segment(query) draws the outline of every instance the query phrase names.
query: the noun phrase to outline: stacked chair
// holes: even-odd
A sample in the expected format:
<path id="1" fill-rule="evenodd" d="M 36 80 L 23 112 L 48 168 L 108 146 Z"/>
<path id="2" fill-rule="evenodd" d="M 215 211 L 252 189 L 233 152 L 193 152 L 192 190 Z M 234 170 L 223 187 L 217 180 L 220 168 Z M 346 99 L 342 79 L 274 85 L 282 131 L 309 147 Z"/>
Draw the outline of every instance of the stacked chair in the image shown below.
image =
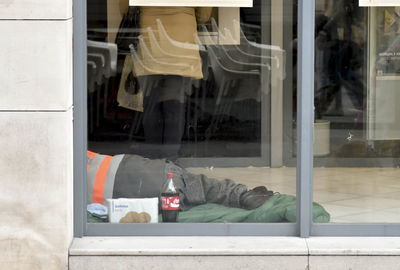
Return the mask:
<path id="1" fill-rule="evenodd" d="M 250 104 L 258 104 L 256 109 L 252 106 L 248 106 L 235 114 L 240 114 L 245 118 L 254 120 L 254 110 L 259 116 L 261 96 L 269 94 L 271 65 L 275 70 L 279 70 L 280 77 L 275 79 L 285 79 L 285 51 L 277 46 L 257 43 L 247 39 L 245 34 L 240 27 L 240 40 L 239 44 L 223 45 L 216 44 L 211 38 L 207 40 L 211 35 L 205 26 L 199 26 L 206 40 L 203 45 L 198 37 L 198 44 L 183 43 L 172 39 L 166 31 L 161 21 L 157 20 L 157 31 L 145 29 L 148 33 L 150 48 L 147 47 L 141 36 L 139 36 L 139 45 L 143 53 L 157 64 L 149 68 L 141 61 L 137 51 L 131 46 L 130 51 L 134 65 L 138 65 L 142 69 L 158 73 L 154 69 L 159 65 L 183 65 L 179 63 L 163 63 L 153 58 L 150 52 L 154 50 L 176 57 L 190 57 L 177 55 L 170 51 L 163 51 L 154 33 L 158 34 L 160 38 L 167 41 L 171 47 L 199 51 L 201 57 L 204 77 L 202 81 L 193 83 L 195 91 L 192 96 L 192 102 L 187 101 L 186 114 L 186 133 L 188 138 L 193 129 L 195 142 L 197 142 L 197 123 L 200 117 L 199 112 L 205 112 L 206 96 L 206 83 L 210 78 L 210 71 L 215 85 L 213 107 L 210 111 L 212 114 L 210 123 L 206 131 L 206 139 L 210 139 L 215 133 L 226 115 L 232 115 L 232 107 L 235 102 L 251 100 Z M 227 29 L 218 29 L 216 22 L 212 19 L 211 24 L 213 32 L 225 35 L 225 40 L 232 40 L 234 35 Z M 130 137 L 137 132 L 143 116 L 140 114 L 133 119 Z M 149 82 L 142 79 L 139 84 L 145 95 L 155 85 L 148 85 L 156 81 Z M 263 89 L 261 89 L 261 81 L 263 81 Z"/>
<path id="2" fill-rule="evenodd" d="M 215 45 L 208 45 L 209 60 L 211 67 L 217 86 L 214 112 L 209 126 L 206 132 L 206 138 L 208 139 L 214 135 L 225 116 L 230 116 L 234 114 L 238 117 L 249 120 L 254 120 L 254 110 L 259 117 L 260 111 L 261 94 L 269 94 L 269 88 L 271 64 L 279 64 L 283 66 L 276 57 L 271 57 L 271 50 L 278 50 L 284 52 L 279 47 L 251 42 L 247 38 L 240 27 L 240 42 L 227 45 L 221 44 Z M 219 29 L 214 19 L 212 17 L 211 22 L 212 31 L 218 33 L 223 40 L 230 40 L 234 41 L 233 36 L 228 29 Z M 240 113 L 232 109 L 233 103 L 240 101 L 245 105 L 240 108 Z M 201 31 L 208 32 L 207 28 L 203 26 Z M 261 79 L 264 82 L 263 89 L 261 89 Z M 255 109 L 251 104 L 258 104 Z M 232 22 L 236 25 L 241 25 L 237 22 Z"/>
<path id="3" fill-rule="evenodd" d="M 115 76 L 117 72 L 117 58 L 118 52 L 116 44 L 87 40 L 87 57 L 88 79 L 88 90 L 89 106 L 88 110 L 89 114 L 89 133 L 92 133 L 94 129 L 94 124 L 99 127 L 100 119 L 101 92 L 103 91 L 103 117 L 105 117 L 107 110 L 108 88 L 108 83 L 111 77 Z"/>

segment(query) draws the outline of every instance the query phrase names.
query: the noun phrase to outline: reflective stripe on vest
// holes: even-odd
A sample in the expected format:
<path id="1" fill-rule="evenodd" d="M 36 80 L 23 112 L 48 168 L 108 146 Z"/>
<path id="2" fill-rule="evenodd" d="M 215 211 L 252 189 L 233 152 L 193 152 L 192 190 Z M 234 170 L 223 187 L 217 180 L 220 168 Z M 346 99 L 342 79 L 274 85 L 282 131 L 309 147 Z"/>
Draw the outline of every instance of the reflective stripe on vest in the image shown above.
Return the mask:
<path id="1" fill-rule="evenodd" d="M 125 155 L 120 155 L 112 156 L 96 154 L 91 159 L 88 153 L 88 160 L 87 183 L 87 203 L 99 203 L 104 204 L 106 199 L 112 198 L 113 191 L 115 179 L 115 175 L 122 159 Z"/>
<path id="2" fill-rule="evenodd" d="M 99 153 L 92 152 L 87 150 L 87 154 L 88 158 L 92 159 Z"/>
<path id="3" fill-rule="evenodd" d="M 103 204 L 103 197 L 105 184 L 109 168 L 112 158 L 111 156 L 105 156 L 100 165 L 96 173 L 93 189 L 93 203 L 98 203 Z"/>
<path id="4" fill-rule="evenodd" d="M 91 160 L 97 155 L 99 154 L 97 153 L 95 153 L 87 150 L 87 172 L 89 169 L 91 164 Z"/>

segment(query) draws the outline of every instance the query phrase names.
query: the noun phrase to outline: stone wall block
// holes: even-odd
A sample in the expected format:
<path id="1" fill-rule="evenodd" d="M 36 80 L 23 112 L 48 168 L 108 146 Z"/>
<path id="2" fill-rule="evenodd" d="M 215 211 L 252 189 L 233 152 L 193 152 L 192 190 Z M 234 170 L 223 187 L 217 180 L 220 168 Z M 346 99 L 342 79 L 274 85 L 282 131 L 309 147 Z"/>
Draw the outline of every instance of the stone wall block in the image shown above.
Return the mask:
<path id="1" fill-rule="evenodd" d="M 0 0 L 0 19 L 63 19 L 67 19 L 72 17 L 72 0 Z"/>
<path id="2" fill-rule="evenodd" d="M 38 112 L 6 112 L 0 113 L 0 176 L 1 182 L 0 205 L 0 269 L 46 269 L 68 269 L 68 249 L 73 236 L 73 203 L 72 110 L 65 112 L 42 113 Z"/>
<path id="3" fill-rule="evenodd" d="M 72 19 L 64 21 L 0 21 L 1 44 L 0 49 L 0 75 L 1 87 L 0 110 L 66 110 L 72 106 L 72 87 L 73 83 L 72 78 Z"/>

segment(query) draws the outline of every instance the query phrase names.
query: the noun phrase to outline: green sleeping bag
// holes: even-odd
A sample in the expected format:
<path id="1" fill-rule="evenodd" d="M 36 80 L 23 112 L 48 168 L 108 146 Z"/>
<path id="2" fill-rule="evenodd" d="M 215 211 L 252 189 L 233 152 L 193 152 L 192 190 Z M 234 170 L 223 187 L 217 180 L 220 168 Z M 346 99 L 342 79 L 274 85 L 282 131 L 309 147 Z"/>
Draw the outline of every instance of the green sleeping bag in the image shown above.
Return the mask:
<path id="1" fill-rule="evenodd" d="M 261 206 L 252 210 L 247 210 L 236 208 L 232 208 L 217 204 L 210 203 L 194 207 L 187 211 L 181 212 L 179 214 L 178 221 L 184 223 L 234 223 L 238 222 L 257 223 L 282 222 L 296 222 L 296 197 L 291 195 L 275 194 L 270 198 Z M 320 204 L 313 202 L 313 222 L 318 223 L 326 223 L 330 221 L 330 215 Z"/>

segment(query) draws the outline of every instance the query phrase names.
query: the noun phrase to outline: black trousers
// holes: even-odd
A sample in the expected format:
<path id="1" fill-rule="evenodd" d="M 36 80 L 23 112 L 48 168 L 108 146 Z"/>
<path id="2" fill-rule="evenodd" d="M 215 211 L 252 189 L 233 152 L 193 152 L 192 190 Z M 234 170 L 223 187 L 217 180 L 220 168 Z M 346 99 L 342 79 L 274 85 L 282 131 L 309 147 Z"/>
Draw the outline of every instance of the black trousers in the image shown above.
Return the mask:
<path id="1" fill-rule="evenodd" d="M 144 76 L 141 81 L 145 81 L 146 88 L 144 91 L 144 106 L 143 123 L 145 139 L 147 143 L 151 144 L 151 158 L 165 158 L 173 161 L 177 159 L 183 134 L 185 122 L 185 113 L 184 100 L 185 94 L 191 86 L 189 78 L 178 76 L 164 75 L 166 76 L 154 75 Z"/>
<path id="2" fill-rule="evenodd" d="M 174 183 L 180 194 L 181 210 L 187 210 L 194 206 L 207 203 L 216 203 L 231 207 L 242 207 L 240 200 L 241 196 L 248 190 L 245 185 L 236 183 L 230 179 L 220 180 L 209 178 L 202 174 L 198 175 L 193 174 L 178 166 L 172 162 L 165 161 L 164 159 L 149 159 L 134 155 L 124 155 L 116 172 L 112 198 L 144 198 L 159 197 L 164 182 L 166 178 L 167 173 L 171 172 L 174 173 Z"/>

